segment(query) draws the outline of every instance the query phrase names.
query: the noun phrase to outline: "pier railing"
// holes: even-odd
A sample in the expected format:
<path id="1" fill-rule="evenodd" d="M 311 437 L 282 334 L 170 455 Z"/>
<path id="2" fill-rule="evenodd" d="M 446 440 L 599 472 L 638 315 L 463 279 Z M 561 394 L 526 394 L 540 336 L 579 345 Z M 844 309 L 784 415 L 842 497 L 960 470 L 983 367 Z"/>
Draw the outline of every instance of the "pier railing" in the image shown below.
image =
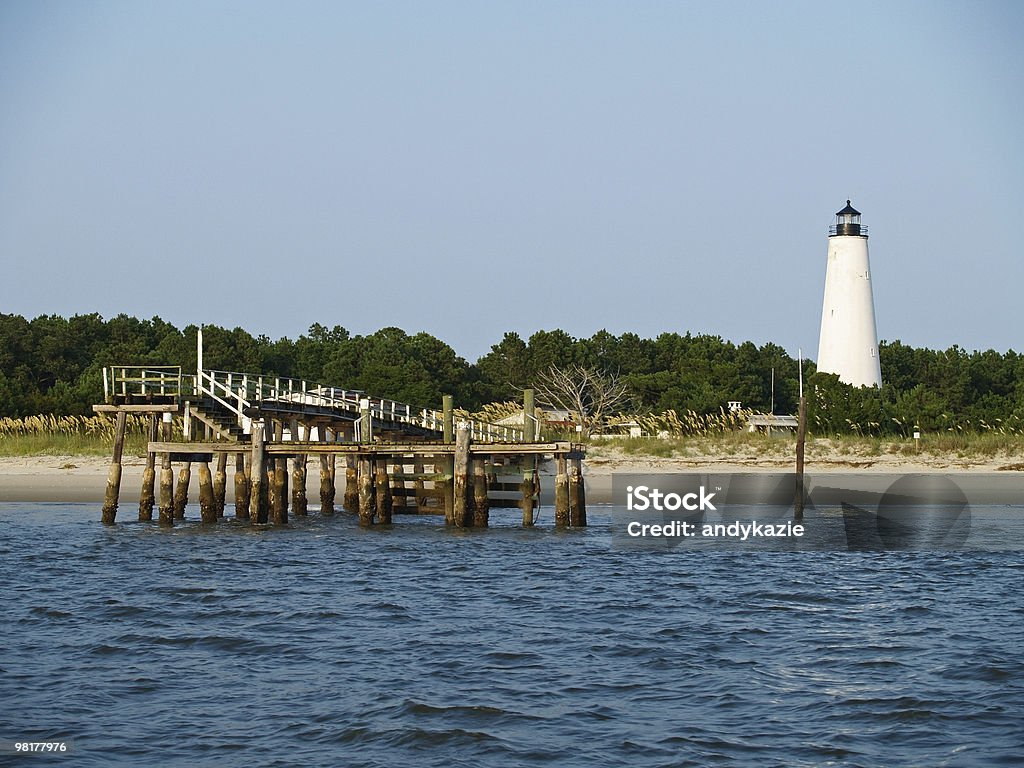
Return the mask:
<path id="1" fill-rule="evenodd" d="M 159 398 L 168 401 L 175 401 L 193 388 L 192 377 L 183 376 L 181 366 L 121 366 L 103 367 L 104 401 L 109 404 L 119 400 L 123 403 L 154 401 Z"/>
<path id="2" fill-rule="evenodd" d="M 356 422 L 356 440 L 362 439 L 362 426 L 369 417 L 372 431 L 373 425 L 406 426 L 437 433 L 444 433 L 445 415 L 443 411 L 416 407 L 390 399 L 373 397 L 361 391 L 328 386 L 294 378 L 203 369 L 195 375 L 183 374 L 180 366 L 110 366 L 103 369 L 105 403 L 172 403 L 209 398 L 232 416 L 244 431 L 249 432 L 252 411 L 259 408 L 284 410 L 319 411 Z M 476 420 L 462 420 L 467 424 L 471 439 L 477 442 L 523 442 L 524 429 Z"/>
<path id="3" fill-rule="evenodd" d="M 292 378 L 210 370 L 200 372 L 197 395 L 210 397 L 235 415 L 240 425 L 247 426 L 248 410 L 261 404 L 301 408 L 324 409 L 349 415 L 355 420 L 367 414 L 376 423 L 406 425 L 440 433 L 444 431 L 444 413 L 433 409 L 419 408 L 390 399 L 372 397 L 361 391 L 332 387 Z M 522 442 L 523 430 L 478 420 L 467 420 L 471 439 L 480 442 Z M 361 424 L 357 421 L 357 440 L 361 437 L 360 430 Z"/>

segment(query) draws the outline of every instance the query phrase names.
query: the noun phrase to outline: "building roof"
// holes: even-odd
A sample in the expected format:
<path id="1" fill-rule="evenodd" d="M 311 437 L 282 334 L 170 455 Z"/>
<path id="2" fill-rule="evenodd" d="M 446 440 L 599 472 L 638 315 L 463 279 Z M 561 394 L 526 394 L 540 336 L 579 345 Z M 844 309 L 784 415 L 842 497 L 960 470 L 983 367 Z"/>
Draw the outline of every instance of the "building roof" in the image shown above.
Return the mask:
<path id="1" fill-rule="evenodd" d="M 846 207 L 836 213 L 837 216 L 850 214 L 857 215 L 861 215 L 861 213 L 852 207 L 850 199 L 846 200 Z"/>

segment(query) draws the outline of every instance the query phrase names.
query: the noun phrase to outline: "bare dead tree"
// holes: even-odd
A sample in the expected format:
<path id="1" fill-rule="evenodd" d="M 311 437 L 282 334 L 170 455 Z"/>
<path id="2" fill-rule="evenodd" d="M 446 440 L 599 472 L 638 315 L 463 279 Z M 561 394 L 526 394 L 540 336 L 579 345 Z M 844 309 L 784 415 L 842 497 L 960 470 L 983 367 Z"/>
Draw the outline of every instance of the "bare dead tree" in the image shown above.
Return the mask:
<path id="1" fill-rule="evenodd" d="M 539 400 L 576 415 L 586 436 L 603 423 L 604 419 L 630 400 L 631 394 L 619 376 L 576 364 L 563 368 L 552 366 L 538 375 L 534 385 Z"/>

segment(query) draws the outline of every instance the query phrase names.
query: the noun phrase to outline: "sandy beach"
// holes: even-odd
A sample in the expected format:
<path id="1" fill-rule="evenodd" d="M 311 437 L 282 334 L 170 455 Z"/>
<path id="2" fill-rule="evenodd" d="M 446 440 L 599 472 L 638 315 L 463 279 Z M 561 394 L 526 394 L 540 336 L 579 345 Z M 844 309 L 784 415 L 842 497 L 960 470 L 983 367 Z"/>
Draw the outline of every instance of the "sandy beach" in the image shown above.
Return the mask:
<path id="1" fill-rule="evenodd" d="M 78 502 L 102 504 L 110 460 L 95 456 L 32 456 L 28 457 L 0 457 L 0 502 Z M 809 475 L 842 473 L 852 475 L 944 473 L 957 476 L 958 481 L 974 486 L 997 486 L 1002 489 L 1024 489 L 1024 456 L 978 457 L 938 457 L 928 454 L 913 456 L 886 454 L 875 456 L 857 456 L 836 453 L 808 457 L 805 470 Z M 718 474 L 793 471 L 793 461 L 781 455 L 759 456 L 752 454 L 714 455 L 668 458 L 628 455 L 620 450 L 601 446 L 590 452 L 584 468 L 589 500 L 597 504 L 610 501 L 612 476 L 616 473 L 659 473 L 696 472 Z M 120 499 L 123 504 L 137 503 L 145 461 L 142 457 L 124 457 Z M 308 475 L 308 494 L 312 504 L 319 494 L 319 472 L 312 465 Z M 229 468 L 227 495 L 229 503 L 233 495 L 233 468 Z M 194 471 L 191 492 L 193 502 L 199 491 Z M 549 492 L 551 485 L 542 478 L 542 486 Z M 551 474 L 551 466 L 542 471 L 542 475 Z"/>

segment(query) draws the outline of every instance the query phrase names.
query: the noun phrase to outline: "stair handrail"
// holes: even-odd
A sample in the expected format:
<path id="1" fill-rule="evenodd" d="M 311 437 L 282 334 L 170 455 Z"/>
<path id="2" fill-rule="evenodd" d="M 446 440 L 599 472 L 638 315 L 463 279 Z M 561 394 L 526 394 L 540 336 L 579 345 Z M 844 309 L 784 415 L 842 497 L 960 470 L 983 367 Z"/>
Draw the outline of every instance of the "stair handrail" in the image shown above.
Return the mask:
<path id="1" fill-rule="evenodd" d="M 244 425 L 246 409 L 252 406 L 248 398 L 248 378 L 246 374 L 240 374 L 212 370 L 200 371 L 198 387 L 199 394 L 208 396 L 234 414 L 237 422 L 240 426 Z M 235 376 L 240 376 L 242 379 L 240 388 L 236 390 L 233 385 Z M 218 373 L 226 377 L 223 382 L 217 379 Z M 227 399 L 218 394 L 217 387 L 223 392 Z M 207 381 L 210 386 L 203 386 Z"/>
<path id="2" fill-rule="evenodd" d="M 405 424 L 436 432 L 443 432 L 444 412 L 429 408 L 420 409 L 391 399 L 371 397 L 360 391 L 340 388 L 287 377 L 210 370 L 201 371 L 197 384 L 197 392 L 210 397 L 236 415 L 239 424 L 243 424 L 246 410 L 265 400 L 274 400 L 346 411 L 353 415 L 361 414 L 361 402 L 368 399 L 370 416 L 374 421 Z M 521 442 L 524 437 L 524 430 L 479 420 L 469 420 L 472 439 L 484 442 Z"/>

